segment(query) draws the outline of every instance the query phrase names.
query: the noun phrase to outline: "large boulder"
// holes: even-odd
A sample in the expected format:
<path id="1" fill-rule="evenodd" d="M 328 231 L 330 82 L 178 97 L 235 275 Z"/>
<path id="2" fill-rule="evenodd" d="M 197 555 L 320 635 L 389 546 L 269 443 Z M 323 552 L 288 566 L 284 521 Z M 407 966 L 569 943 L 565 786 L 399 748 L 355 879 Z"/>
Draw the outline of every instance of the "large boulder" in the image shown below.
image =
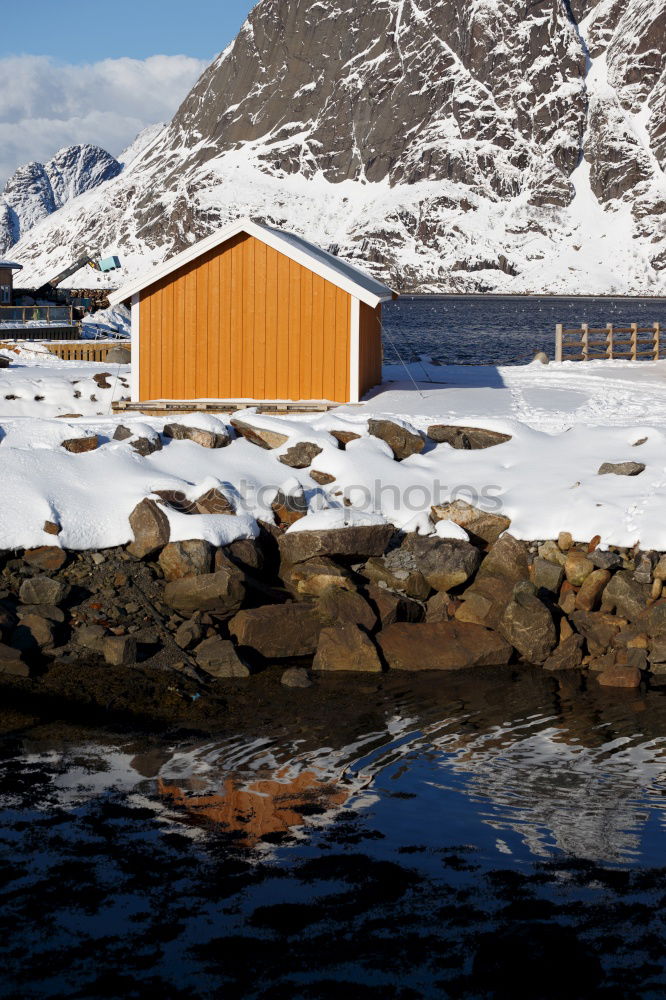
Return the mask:
<path id="1" fill-rule="evenodd" d="M 98 449 L 99 445 L 99 439 L 97 435 L 87 435 L 77 438 L 68 439 L 61 442 L 61 446 L 70 453 L 75 454 L 90 452 Z"/>
<path id="2" fill-rule="evenodd" d="M 598 605 L 601 600 L 604 591 L 611 578 L 611 574 L 608 570 L 596 569 L 586 577 L 576 597 L 576 608 L 585 611 L 593 611 Z"/>
<path id="3" fill-rule="evenodd" d="M 419 433 L 387 419 L 370 419 L 368 423 L 368 430 L 370 434 L 386 442 L 391 449 L 396 461 L 402 461 L 412 455 L 422 452 L 425 446 L 425 438 Z"/>
<path id="4" fill-rule="evenodd" d="M 198 666 L 206 673 L 215 678 L 246 678 L 250 676 L 250 672 L 247 666 L 240 660 L 233 643 L 218 636 L 213 636 L 199 644 L 194 651 Z"/>
<path id="5" fill-rule="evenodd" d="M 500 632 L 525 660 L 531 663 L 542 664 L 551 654 L 557 643 L 557 633 L 551 612 L 537 596 L 533 585 L 523 582 L 516 585 L 512 598 L 506 608 L 500 624 Z"/>
<path id="6" fill-rule="evenodd" d="M 424 617 L 424 609 L 422 604 L 401 594 L 389 590 L 377 585 L 371 585 L 367 591 L 369 603 L 376 612 L 382 627 L 385 628 L 397 622 L 421 622 Z"/>
<path id="7" fill-rule="evenodd" d="M 599 612 L 589 612 L 580 610 L 573 613 L 571 617 L 571 622 L 579 634 L 583 636 L 586 641 L 589 653 L 594 656 L 599 656 L 605 654 L 620 631 L 625 621 L 607 613 Z"/>
<path id="8" fill-rule="evenodd" d="M 330 588 L 339 588 L 349 591 L 354 590 L 354 584 L 350 572 L 327 557 L 318 557 L 295 565 L 285 570 L 283 580 L 288 587 L 298 594 L 313 596 L 319 596 L 326 590 Z"/>
<path id="9" fill-rule="evenodd" d="M 288 435 L 269 429 L 252 425 L 245 420 L 233 416 L 230 422 L 238 435 L 243 437 L 254 445 L 267 450 L 273 450 L 280 447 L 288 441 Z"/>
<path id="10" fill-rule="evenodd" d="M 235 639 L 238 646 L 250 648 L 268 660 L 274 660 L 312 655 L 316 651 L 321 631 L 324 625 L 315 608 L 301 603 L 270 605 L 239 612 L 229 623 L 229 631 Z"/>
<path id="11" fill-rule="evenodd" d="M 62 568 L 67 560 L 67 555 L 65 551 L 59 547 L 55 546 L 42 546 L 40 547 L 28 550 L 24 554 L 24 560 L 27 564 L 44 572 L 55 572 Z"/>
<path id="12" fill-rule="evenodd" d="M 137 642 L 135 638 L 131 636 L 106 636 L 102 642 L 101 650 L 106 662 L 110 665 L 117 666 L 131 666 L 136 663 L 137 653 Z"/>
<path id="13" fill-rule="evenodd" d="M 377 625 L 377 615 L 366 600 L 358 592 L 342 589 L 338 586 L 332 586 L 322 592 L 316 606 L 318 613 L 325 624 L 330 625 L 349 623 L 361 626 L 368 631 L 374 630 Z"/>
<path id="14" fill-rule="evenodd" d="M 304 469 L 309 467 L 314 459 L 324 450 L 319 446 L 311 442 L 305 441 L 301 441 L 292 446 L 284 453 L 279 456 L 280 463 L 294 469 Z"/>
<path id="15" fill-rule="evenodd" d="M 475 543 L 492 544 L 498 540 L 501 534 L 510 527 L 511 521 L 507 516 L 487 512 L 473 506 L 462 500 L 457 500 L 450 503 L 433 506 L 431 510 L 431 519 L 436 523 L 443 520 L 453 522 L 464 529 Z"/>
<path id="16" fill-rule="evenodd" d="M 455 612 L 454 616 L 458 621 L 481 625 L 494 629 L 498 628 L 505 610 L 512 597 L 514 585 L 511 580 L 501 576 L 479 575 L 471 586 L 460 595 L 461 605 Z"/>
<path id="17" fill-rule="evenodd" d="M 398 551 L 396 549 L 396 559 L 405 558 L 420 571 L 431 588 L 437 591 L 447 591 L 465 584 L 477 571 L 481 563 L 482 556 L 478 549 L 468 542 L 456 539 L 442 539 L 435 536 L 425 536 L 409 534 Z M 391 553 L 387 558 L 387 561 L 395 554 Z"/>
<path id="18" fill-rule="evenodd" d="M 477 450 L 489 448 L 512 440 L 510 435 L 480 428 L 445 425 L 431 425 L 427 432 L 429 438 L 438 443 L 447 443 L 453 448 L 459 450 Z"/>
<path id="19" fill-rule="evenodd" d="M 321 633 L 317 650 L 312 667 L 313 671 L 345 671 L 379 673 L 383 670 L 375 645 L 365 632 L 354 623 L 344 623 L 332 627 L 324 628 Z"/>
<path id="20" fill-rule="evenodd" d="M 186 541 L 169 543 L 161 551 L 158 560 L 159 564 L 163 571 L 166 580 L 171 581 L 187 577 L 198 576 L 209 574 L 212 568 L 214 552 L 213 546 L 207 541 L 195 539 Z"/>
<path id="21" fill-rule="evenodd" d="M 362 571 L 363 577 L 375 584 L 382 585 L 391 590 L 399 592 L 417 600 L 423 601 L 427 599 L 432 589 L 421 571 L 413 554 L 402 548 L 392 552 L 386 557 L 369 559 Z"/>
<path id="22" fill-rule="evenodd" d="M 226 495 L 217 488 L 211 488 L 199 497 L 194 503 L 195 512 L 203 514 L 230 515 L 236 514 L 236 510 L 234 504 L 230 501 Z"/>
<path id="23" fill-rule="evenodd" d="M 619 463 L 603 463 L 598 470 L 598 475 L 603 475 L 612 474 L 622 476 L 633 477 L 642 473 L 646 468 L 645 464 L 630 461 Z"/>
<path id="24" fill-rule="evenodd" d="M 547 658 L 543 664 L 544 669 L 550 671 L 562 671 L 579 669 L 582 664 L 584 640 L 582 636 L 574 634 L 570 636 L 559 644 L 552 653 Z"/>
<path id="25" fill-rule="evenodd" d="M 188 440 L 202 447 L 210 449 L 218 449 L 226 447 L 230 442 L 229 434 L 224 430 L 213 431 L 192 426 L 175 423 L 171 423 L 164 426 L 163 433 L 165 437 L 176 440 Z"/>
<path id="26" fill-rule="evenodd" d="M 382 555 L 386 550 L 394 532 L 393 526 L 389 524 L 369 524 L 319 530 L 286 532 L 279 540 L 280 551 L 282 562 L 291 565 L 319 556 L 327 556 L 360 561 L 369 557 Z"/>
<path id="27" fill-rule="evenodd" d="M 638 618 L 646 608 L 647 602 L 651 595 L 651 590 L 648 585 L 637 582 L 630 571 L 620 571 L 614 575 L 605 588 L 603 594 L 602 607 L 604 611 L 615 611 L 620 615 L 632 621 Z"/>
<path id="28" fill-rule="evenodd" d="M 170 526 L 168 518 L 163 509 L 152 499 L 146 498 L 137 505 L 130 515 L 129 520 L 134 538 L 133 542 L 128 545 L 127 551 L 137 559 L 144 559 L 158 552 L 169 542 L 170 534 Z"/>
<path id="29" fill-rule="evenodd" d="M 511 646 L 499 635 L 476 625 L 451 621 L 451 622 L 413 624 L 409 623 L 396 623 L 380 632 L 377 638 L 383 656 L 390 669 L 410 671 L 453 670 L 477 666 L 492 666 L 508 664 L 512 653 Z"/>
<path id="30" fill-rule="evenodd" d="M 508 533 L 504 533 L 500 539 L 494 544 L 484 559 L 478 575 L 480 577 L 499 577 L 507 579 L 514 583 L 529 579 L 529 569 L 527 557 L 527 548 L 524 542 L 520 541 Z"/>
<path id="31" fill-rule="evenodd" d="M 244 574 L 235 567 L 228 566 L 210 574 L 187 577 L 168 582 L 164 590 L 164 600 L 167 605 L 184 616 L 189 616 L 198 611 L 204 611 L 223 616 L 235 613 L 242 605 L 245 595 Z"/>
<path id="32" fill-rule="evenodd" d="M 58 606 L 68 595 L 71 589 L 66 583 L 46 576 L 37 576 L 25 580 L 20 587 L 19 595 L 21 603 L 29 605 L 49 605 Z"/>
<path id="33" fill-rule="evenodd" d="M 13 676 L 26 678 L 29 677 L 29 668 L 23 660 L 22 652 L 3 643 L 0 643 L 0 674 L 5 674 Z"/>
<path id="34" fill-rule="evenodd" d="M 277 524 L 285 528 L 290 527 L 298 521 L 307 516 L 309 509 L 308 502 L 303 489 L 299 482 L 292 485 L 286 485 L 278 490 L 271 506 Z"/>

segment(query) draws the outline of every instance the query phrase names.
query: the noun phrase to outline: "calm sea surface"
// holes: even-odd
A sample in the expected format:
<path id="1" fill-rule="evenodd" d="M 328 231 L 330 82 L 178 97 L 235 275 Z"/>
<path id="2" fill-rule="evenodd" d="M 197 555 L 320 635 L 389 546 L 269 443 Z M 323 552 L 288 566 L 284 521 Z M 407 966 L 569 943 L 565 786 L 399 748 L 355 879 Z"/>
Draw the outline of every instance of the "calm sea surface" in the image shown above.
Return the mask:
<path id="1" fill-rule="evenodd" d="M 666 692 L 583 691 L 533 670 L 454 675 L 338 681 L 305 691 L 280 690 L 278 675 L 252 679 L 262 697 L 256 715 L 217 737 L 153 737 L 85 731 L 55 724 L 15 728 L 0 741 L 0 994 L 4 998 L 67 997 L 382 998 L 462 997 L 663 998 L 666 982 Z M 340 708 L 321 715 L 322 690 Z"/>
<path id="2" fill-rule="evenodd" d="M 644 299 L 521 297 L 440 297 L 430 296 L 401 299 L 384 307 L 385 355 L 387 362 L 395 362 L 399 353 L 405 362 L 423 353 L 448 364 L 523 364 L 531 360 L 537 351 L 544 351 L 553 359 L 555 344 L 555 328 L 558 322 L 573 330 L 585 323 L 593 327 L 605 327 L 608 322 L 625 327 L 634 322 L 641 326 L 649 326 L 658 321 L 666 331 L 666 299 Z"/>

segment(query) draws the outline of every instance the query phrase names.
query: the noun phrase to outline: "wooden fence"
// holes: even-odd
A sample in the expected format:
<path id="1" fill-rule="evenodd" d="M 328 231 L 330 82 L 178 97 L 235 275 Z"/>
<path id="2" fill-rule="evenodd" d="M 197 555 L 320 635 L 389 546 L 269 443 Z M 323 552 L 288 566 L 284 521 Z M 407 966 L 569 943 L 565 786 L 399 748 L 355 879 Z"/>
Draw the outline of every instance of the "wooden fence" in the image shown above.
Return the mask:
<path id="1" fill-rule="evenodd" d="M 50 352 L 67 361 L 81 361 L 105 363 L 109 353 L 113 348 L 118 347 L 131 351 L 131 345 L 129 341 L 110 340 L 112 341 L 95 341 L 53 342 L 45 344 Z"/>
<path id="2" fill-rule="evenodd" d="M 584 323 L 579 329 L 566 329 L 559 323 L 556 328 L 556 361 L 584 361 L 601 359 L 650 360 L 660 360 L 664 355 L 661 349 L 661 323 L 655 323 L 649 327 L 639 327 L 636 323 L 626 327 L 619 327 L 609 324 L 604 328 L 593 328 Z"/>

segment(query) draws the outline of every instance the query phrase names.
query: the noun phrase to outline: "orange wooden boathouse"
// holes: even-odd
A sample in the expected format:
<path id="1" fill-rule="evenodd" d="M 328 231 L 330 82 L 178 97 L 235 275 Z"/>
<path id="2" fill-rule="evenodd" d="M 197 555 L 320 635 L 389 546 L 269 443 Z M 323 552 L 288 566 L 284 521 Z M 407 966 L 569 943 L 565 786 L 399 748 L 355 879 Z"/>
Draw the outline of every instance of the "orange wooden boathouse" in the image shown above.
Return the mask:
<path id="1" fill-rule="evenodd" d="M 382 356 L 381 331 L 381 304 L 398 296 L 392 290 L 371 276 L 297 236 L 244 219 L 208 237 L 109 296 L 112 305 L 132 301 L 132 401 L 251 400 L 356 402 L 371 388 L 381 382 Z"/>

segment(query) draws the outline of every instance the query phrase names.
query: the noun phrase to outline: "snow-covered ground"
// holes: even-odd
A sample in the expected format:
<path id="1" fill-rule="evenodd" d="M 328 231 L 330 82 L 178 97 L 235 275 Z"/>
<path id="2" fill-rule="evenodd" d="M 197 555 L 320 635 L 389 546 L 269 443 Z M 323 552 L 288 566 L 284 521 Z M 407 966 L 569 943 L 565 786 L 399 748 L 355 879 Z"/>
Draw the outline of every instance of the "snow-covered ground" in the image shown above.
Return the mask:
<path id="1" fill-rule="evenodd" d="M 164 449 L 144 458 L 135 452 L 130 441 L 112 441 L 116 426 L 122 422 L 144 438 L 162 430 L 165 419 L 112 415 L 111 402 L 127 394 L 130 366 L 70 363 L 33 350 L 10 355 L 12 367 L 0 371 L 0 549 L 58 544 L 70 549 L 100 548 L 130 541 L 129 514 L 137 503 L 157 489 L 180 490 L 193 501 L 215 485 L 235 502 L 238 515 L 187 515 L 170 510 L 172 538 L 205 537 L 218 544 L 256 534 L 255 517 L 271 518 L 270 506 L 277 490 L 305 489 L 313 519 L 299 523 L 299 528 L 340 522 L 346 518 L 383 516 L 405 530 L 432 531 L 427 515 L 432 504 L 458 497 L 512 518 L 511 532 L 524 539 L 545 539 L 567 529 L 581 542 L 600 534 L 603 543 L 666 550 L 666 363 L 589 362 L 516 367 L 413 365 L 408 370 L 387 367 L 385 384 L 359 406 L 344 406 L 325 414 L 283 416 L 259 415 L 250 408 L 241 416 L 289 436 L 279 450 L 265 451 L 239 437 L 223 450 L 208 450 L 192 442 L 164 439 Z M 462 451 L 428 441 L 423 452 L 397 463 L 385 442 L 368 434 L 367 419 L 380 414 L 424 431 L 433 423 L 484 427 L 510 434 L 512 440 L 488 450 Z M 294 470 L 279 462 L 279 456 L 302 439 L 314 442 L 322 449 L 310 468 L 336 477 L 334 484 L 321 488 L 310 478 L 310 469 Z M 646 469 L 637 476 L 597 475 L 602 462 L 642 462 Z M 88 453 L 71 454 L 60 446 L 65 439 L 97 433 L 101 447 Z M 200 414 L 171 420 L 219 430 L 228 418 Z M 349 429 L 361 435 L 342 451 L 329 431 Z M 59 537 L 43 533 L 46 520 L 56 521 L 64 527 Z M 354 506 L 344 507 L 345 494 Z"/>

